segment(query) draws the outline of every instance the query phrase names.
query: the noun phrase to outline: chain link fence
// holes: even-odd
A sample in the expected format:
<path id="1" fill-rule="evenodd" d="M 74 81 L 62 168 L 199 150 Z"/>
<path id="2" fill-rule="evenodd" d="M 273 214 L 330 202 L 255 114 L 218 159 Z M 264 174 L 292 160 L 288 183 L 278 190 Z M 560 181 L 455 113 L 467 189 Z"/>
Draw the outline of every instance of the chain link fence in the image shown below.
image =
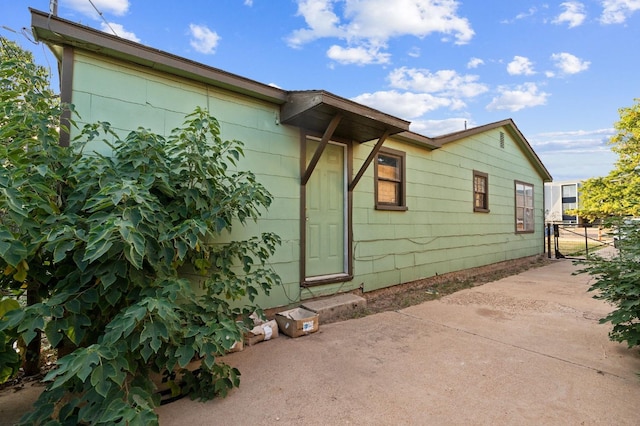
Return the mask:
<path id="1" fill-rule="evenodd" d="M 545 252 L 549 258 L 583 258 L 600 250 L 610 247 L 614 247 L 613 233 L 611 229 L 607 229 L 596 225 L 587 225 L 548 223 L 545 226 Z"/>

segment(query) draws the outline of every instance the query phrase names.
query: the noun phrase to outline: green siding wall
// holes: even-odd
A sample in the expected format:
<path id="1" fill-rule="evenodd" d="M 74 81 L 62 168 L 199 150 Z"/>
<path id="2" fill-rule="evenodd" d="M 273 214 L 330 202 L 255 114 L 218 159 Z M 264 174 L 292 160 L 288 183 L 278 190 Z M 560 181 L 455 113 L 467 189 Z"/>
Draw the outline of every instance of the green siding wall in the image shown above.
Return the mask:
<path id="1" fill-rule="evenodd" d="M 406 194 L 408 211 L 374 211 L 373 166 L 367 172 L 354 196 L 354 273 L 358 281 L 364 284 L 365 291 L 387 287 L 389 282 L 401 283 L 445 273 L 538 254 L 543 251 L 543 182 L 518 145 L 504 129 L 497 129 L 444 145 L 441 149 L 431 151 L 390 140 L 385 146 L 406 152 Z M 535 233 L 515 234 L 515 179 L 534 185 L 535 221 Z M 489 177 L 489 213 L 473 212 L 473 170 L 487 173 Z M 362 164 L 371 147 L 371 143 L 354 148 L 354 162 Z M 499 144 L 501 130 L 505 135 L 504 149 Z"/>
<path id="2" fill-rule="evenodd" d="M 107 120 L 121 136 L 139 127 L 149 128 L 165 136 L 184 121 L 185 115 L 192 112 L 196 106 L 205 107 L 220 121 L 222 139 L 239 139 L 245 143 L 245 157 L 239 164 L 239 168 L 253 171 L 274 197 L 274 202 L 258 223 L 245 226 L 235 225 L 231 238 L 246 238 L 261 232 L 274 232 L 281 237 L 282 243 L 271 262 L 282 278 L 284 286 L 273 289 L 270 296 L 260 295 L 256 301 L 264 307 L 285 305 L 299 300 L 299 244 L 300 238 L 298 226 L 299 196 L 299 130 L 276 123 L 279 106 L 242 96 L 194 82 L 76 50 L 74 68 L 72 102 L 82 118 L 77 119 L 78 125 Z M 91 146 L 93 150 L 108 153 L 108 146 L 98 142 Z"/>
<path id="3" fill-rule="evenodd" d="M 500 128 L 448 144 L 434 151 L 389 139 L 384 145 L 406 152 L 408 212 L 374 210 L 373 164 L 369 166 L 353 195 L 353 250 L 354 280 L 302 290 L 299 284 L 300 237 L 299 232 L 300 189 L 299 184 L 299 129 L 277 124 L 279 106 L 144 68 L 76 50 L 73 86 L 73 102 L 81 116 L 79 124 L 108 120 L 121 135 L 141 126 L 167 136 L 197 106 L 206 107 L 220 121 L 222 138 L 243 140 L 246 156 L 238 167 L 252 170 L 274 196 L 274 203 L 259 222 L 245 227 L 236 226 L 232 234 L 222 238 L 242 238 L 268 231 L 278 233 L 284 242 L 271 261 L 285 284 L 272 290 L 270 296 L 261 295 L 257 301 L 265 308 L 283 306 L 311 297 L 362 288 L 367 291 L 449 272 L 537 254 L 543 250 L 543 182 L 518 145 L 505 129 L 505 147 L 499 147 Z M 531 234 L 515 234 L 514 183 L 515 179 L 534 185 L 536 231 Z M 474 169 L 489 174 L 489 213 L 473 213 L 472 173 Z M 355 174 L 369 153 L 373 143 L 352 146 Z M 108 154 L 107 146 L 96 142 L 92 148 Z"/>

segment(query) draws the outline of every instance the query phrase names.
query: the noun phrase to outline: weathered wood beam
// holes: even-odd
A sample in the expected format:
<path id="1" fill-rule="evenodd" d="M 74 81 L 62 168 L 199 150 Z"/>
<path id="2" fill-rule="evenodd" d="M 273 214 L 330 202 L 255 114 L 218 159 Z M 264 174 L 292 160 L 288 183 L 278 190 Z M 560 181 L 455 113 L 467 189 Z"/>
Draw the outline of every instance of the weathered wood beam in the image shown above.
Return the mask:
<path id="1" fill-rule="evenodd" d="M 365 172 L 367 168 L 373 160 L 379 151 L 383 144 L 390 134 L 389 130 L 386 130 L 382 136 L 381 136 L 376 144 L 363 164 L 354 178 L 350 183 L 348 189 L 350 192 L 353 191 L 356 186 Z"/>
<path id="2" fill-rule="evenodd" d="M 306 185 L 312 174 L 321 156 L 333 134 L 335 130 L 340 122 L 342 118 L 342 114 L 336 114 L 332 119 L 324 133 L 320 143 L 314 154 L 301 179 L 301 185 Z"/>

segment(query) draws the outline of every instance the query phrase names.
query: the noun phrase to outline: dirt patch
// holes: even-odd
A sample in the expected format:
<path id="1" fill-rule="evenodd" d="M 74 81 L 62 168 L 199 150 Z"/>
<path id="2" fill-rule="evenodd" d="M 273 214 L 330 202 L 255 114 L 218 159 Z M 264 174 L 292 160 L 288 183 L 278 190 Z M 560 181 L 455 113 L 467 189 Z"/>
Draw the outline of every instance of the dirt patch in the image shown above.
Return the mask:
<path id="1" fill-rule="evenodd" d="M 45 335 L 43 336 L 41 346 L 40 362 L 39 365 L 40 373 L 32 376 L 26 376 L 21 368 L 16 376 L 5 382 L 0 384 L 0 397 L 9 392 L 18 392 L 26 387 L 35 386 L 45 386 L 42 380 L 51 369 L 54 368 L 57 357 L 57 351 L 51 347 Z"/>
<path id="2" fill-rule="evenodd" d="M 513 318 L 513 315 L 499 310 L 490 309 L 486 308 L 479 308 L 475 311 L 479 314 L 478 315 L 496 320 L 507 320 Z"/>
<path id="3" fill-rule="evenodd" d="M 11 379 L 4 383 L 0 384 L 0 398 L 3 394 L 11 392 L 17 392 L 31 385 L 37 385 L 46 386 L 41 382 L 45 375 L 46 374 L 42 373 L 34 376 L 25 376 L 21 371 L 15 377 Z"/>
<path id="4" fill-rule="evenodd" d="M 533 256 L 489 265 L 435 276 L 365 293 L 360 292 L 356 293 L 367 300 L 367 305 L 366 309 L 333 318 L 330 322 L 336 322 L 369 315 L 381 312 L 399 310 L 428 301 L 438 299 L 465 289 L 474 287 L 520 273 L 529 269 L 544 266 L 553 261 L 543 256 Z"/>

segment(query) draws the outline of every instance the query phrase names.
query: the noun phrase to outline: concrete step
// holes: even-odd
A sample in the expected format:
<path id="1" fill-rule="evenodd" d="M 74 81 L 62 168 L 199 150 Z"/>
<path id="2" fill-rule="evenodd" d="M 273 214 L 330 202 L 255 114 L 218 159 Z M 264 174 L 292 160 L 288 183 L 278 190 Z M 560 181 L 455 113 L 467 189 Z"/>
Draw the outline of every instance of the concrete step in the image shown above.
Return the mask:
<path id="1" fill-rule="evenodd" d="M 351 293 L 345 293 L 325 298 L 312 300 L 303 302 L 302 307 L 308 310 L 315 312 L 319 314 L 319 322 L 320 324 L 333 322 L 342 319 L 350 318 L 355 314 L 366 309 L 366 299 Z"/>

